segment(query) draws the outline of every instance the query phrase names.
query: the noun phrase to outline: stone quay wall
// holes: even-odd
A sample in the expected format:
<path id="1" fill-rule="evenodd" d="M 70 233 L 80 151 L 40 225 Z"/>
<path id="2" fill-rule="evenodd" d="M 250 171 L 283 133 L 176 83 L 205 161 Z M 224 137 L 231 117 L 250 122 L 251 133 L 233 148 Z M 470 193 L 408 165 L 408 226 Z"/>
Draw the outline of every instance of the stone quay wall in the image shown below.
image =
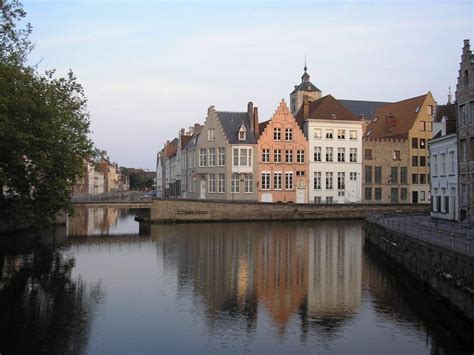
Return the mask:
<path id="1" fill-rule="evenodd" d="M 154 223 L 175 223 L 198 222 L 227 221 L 255 221 L 286 220 L 312 220 L 335 219 L 365 219 L 368 215 L 377 213 L 392 214 L 429 213 L 429 205 L 399 204 L 395 205 L 389 204 L 378 205 L 370 204 L 288 204 L 249 202 L 170 199 L 152 199 L 150 218 L 144 220 Z"/>
<path id="2" fill-rule="evenodd" d="M 366 241 L 387 255 L 398 265 L 431 290 L 435 294 L 470 321 L 474 323 L 474 257 L 463 254 L 422 240 L 415 239 L 400 233 L 387 229 L 380 225 L 367 222 L 364 228 L 366 232 Z"/>

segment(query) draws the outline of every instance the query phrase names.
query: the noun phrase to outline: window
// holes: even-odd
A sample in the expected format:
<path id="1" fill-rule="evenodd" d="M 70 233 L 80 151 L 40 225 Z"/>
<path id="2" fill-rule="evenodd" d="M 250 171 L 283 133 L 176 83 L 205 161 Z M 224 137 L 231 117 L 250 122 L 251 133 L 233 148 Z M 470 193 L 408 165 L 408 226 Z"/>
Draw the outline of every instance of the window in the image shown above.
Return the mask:
<path id="1" fill-rule="evenodd" d="M 372 198 L 372 188 L 368 187 L 366 187 L 365 190 L 365 200 L 371 200 Z"/>
<path id="2" fill-rule="evenodd" d="M 305 171 L 296 171 L 296 176 L 302 177 L 305 176 Z"/>
<path id="3" fill-rule="evenodd" d="M 337 138 L 340 139 L 345 139 L 345 130 L 342 130 L 338 129 L 337 132 Z"/>
<path id="4" fill-rule="evenodd" d="M 225 193 L 225 174 L 221 173 L 219 174 L 218 175 L 218 193 Z"/>
<path id="5" fill-rule="evenodd" d="M 467 159 L 472 161 L 474 158 L 474 137 L 471 137 L 470 140 L 470 157 Z"/>
<path id="6" fill-rule="evenodd" d="M 216 164 L 216 152 L 215 148 L 209 148 L 209 165 L 207 166 L 212 167 L 214 167 Z"/>
<path id="7" fill-rule="evenodd" d="M 350 148 L 350 162 L 357 162 L 357 148 Z"/>
<path id="8" fill-rule="evenodd" d="M 321 197 L 319 196 L 315 196 L 314 199 L 314 203 L 317 204 L 321 204 Z"/>
<path id="9" fill-rule="evenodd" d="M 416 138 L 412 138 L 412 147 L 413 149 L 417 149 L 418 147 L 418 139 Z"/>
<path id="10" fill-rule="evenodd" d="M 326 199 L 326 203 L 328 204 L 332 204 L 333 202 L 333 197 L 331 196 L 327 196 Z"/>
<path id="11" fill-rule="evenodd" d="M 251 167 L 252 165 L 252 149 L 250 148 L 233 148 L 233 164 L 235 167 L 240 166 L 246 166 Z"/>
<path id="12" fill-rule="evenodd" d="M 333 148 L 331 147 L 326 147 L 326 161 L 328 162 L 332 162 L 333 160 Z"/>
<path id="13" fill-rule="evenodd" d="M 262 190 L 269 190 L 270 188 L 270 173 L 268 172 L 262 172 L 261 175 L 261 186 Z"/>
<path id="14" fill-rule="evenodd" d="M 325 173 L 326 181 L 326 189 L 331 190 L 333 189 L 333 173 L 331 172 L 327 172 Z"/>
<path id="15" fill-rule="evenodd" d="M 282 173 L 280 172 L 274 172 L 274 189 L 277 190 L 281 190 L 282 188 L 282 184 L 281 186 L 282 180 Z"/>
<path id="16" fill-rule="evenodd" d="M 321 172 L 315 172 L 313 181 L 314 185 L 313 185 L 315 190 L 320 190 L 321 188 Z"/>
<path id="17" fill-rule="evenodd" d="M 238 166 L 239 164 L 239 152 L 238 148 L 234 148 L 233 151 L 233 164 L 234 166 Z"/>
<path id="18" fill-rule="evenodd" d="M 426 122 L 424 121 L 420 121 L 419 123 L 420 131 L 425 131 L 426 129 Z"/>
<path id="19" fill-rule="evenodd" d="M 320 162 L 321 160 L 321 147 L 314 147 L 314 161 L 316 162 Z"/>
<path id="20" fill-rule="evenodd" d="M 344 197 L 345 194 L 343 190 L 339 191 L 338 192 L 338 197 Z"/>
<path id="21" fill-rule="evenodd" d="M 211 129 L 209 129 L 208 132 L 208 141 L 212 141 L 215 140 L 215 129 L 213 128 Z"/>
<path id="22" fill-rule="evenodd" d="M 412 184 L 418 184 L 418 174 L 412 174 Z"/>
<path id="23" fill-rule="evenodd" d="M 437 155 L 433 155 L 432 172 L 432 174 L 435 176 L 437 176 L 438 172 L 438 157 Z"/>
<path id="24" fill-rule="evenodd" d="M 238 193 L 240 192 L 239 179 L 239 174 L 237 174 L 233 173 L 231 179 L 231 192 L 234 193 Z"/>
<path id="25" fill-rule="evenodd" d="M 467 124 L 467 106 L 465 105 L 460 105 L 459 108 L 459 119 L 460 123 L 462 126 Z"/>
<path id="26" fill-rule="evenodd" d="M 200 167 L 204 167 L 207 166 L 207 154 L 206 149 L 202 148 L 204 149 L 200 149 L 200 154 L 199 165 Z"/>
<path id="27" fill-rule="evenodd" d="M 262 152 L 262 162 L 268 163 L 270 160 L 270 150 L 268 149 L 263 149 Z"/>
<path id="28" fill-rule="evenodd" d="M 381 184 L 382 182 L 382 167 L 380 166 L 375 166 L 374 177 L 374 182 L 377 184 Z"/>
<path id="29" fill-rule="evenodd" d="M 365 166 L 365 183 L 372 183 L 372 166 Z"/>
<path id="30" fill-rule="evenodd" d="M 247 149 L 240 149 L 240 166 L 250 166 L 247 159 L 248 158 L 247 153 Z"/>
<path id="31" fill-rule="evenodd" d="M 274 162 L 277 163 L 281 163 L 281 149 L 275 149 L 274 152 Z"/>
<path id="32" fill-rule="evenodd" d="M 381 201 L 382 199 L 382 189 L 380 188 L 375 188 L 374 191 L 374 199 L 377 201 Z"/>
<path id="33" fill-rule="evenodd" d="M 337 152 L 338 158 L 338 162 L 344 162 L 345 160 L 345 148 L 343 148 L 339 147 L 338 150 L 338 154 Z"/>
<path id="34" fill-rule="evenodd" d="M 412 166 L 418 166 L 418 156 L 412 156 Z"/>
<path id="35" fill-rule="evenodd" d="M 397 161 L 400 160 L 401 160 L 401 154 L 399 150 L 394 150 L 393 153 L 393 160 Z"/>
<path id="36" fill-rule="evenodd" d="M 322 138 L 322 129 L 318 128 L 315 128 L 314 131 L 314 138 L 317 139 L 318 139 Z"/>
<path id="37" fill-rule="evenodd" d="M 286 150 L 286 162 L 288 163 L 292 163 L 293 161 L 293 150 Z"/>
<path id="38" fill-rule="evenodd" d="M 391 177 L 390 175 L 391 184 L 398 184 L 398 167 L 391 167 Z"/>
<path id="39" fill-rule="evenodd" d="M 421 149 L 425 149 L 426 147 L 426 140 L 422 138 L 420 138 L 419 143 L 420 150 Z"/>
<path id="40" fill-rule="evenodd" d="M 344 190 L 345 188 L 345 173 L 343 172 L 338 172 L 337 183 L 339 191 L 340 190 Z"/>
<path id="41" fill-rule="evenodd" d="M 401 188 L 400 193 L 400 197 L 402 201 L 407 201 L 408 197 L 408 192 L 407 188 Z"/>
<path id="42" fill-rule="evenodd" d="M 225 164 L 225 148 L 218 148 L 218 166 L 224 166 Z"/>
<path id="43" fill-rule="evenodd" d="M 305 159 L 305 157 L 304 150 L 297 150 L 297 163 L 304 163 Z"/>
<path id="44" fill-rule="evenodd" d="M 350 130 L 350 140 L 356 140 L 357 138 L 357 131 L 355 130 Z"/>
<path id="45" fill-rule="evenodd" d="M 288 141 L 292 141 L 293 139 L 293 133 L 292 128 L 286 128 L 285 131 L 285 140 Z"/>
<path id="46" fill-rule="evenodd" d="M 420 184 L 425 184 L 427 183 L 426 178 L 426 174 L 420 174 L 419 178 Z"/>
<path id="47" fill-rule="evenodd" d="M 420 191 L 420 200 L 423 201 L 425 200 L 425 192 L 424 191 Z"/>
<path id="48" fill-rule="evenodd" d="M 455 152 L 451 151 L 449 154 L 450 154 L 450 174 L 455 174 Z"/>
<path id="49" fill-rule="evenodd" d="M 445 209 L 445 213 L 449 213 L 449 196 L 445 196 L 444 200 L 445 199 L 444 205 Z"/>
<path id="50" fill-rule="evenodd" d="M 208 177 L 208 192 L 211 193 L 215 193 L 216 189 L 216 179 L 215 174 L 209 174 Z"/>
<path id="51" fill-rule="evenodd" d="M 407 175 L 408 175 L 407 171 L 407 167 L 401 167 L 400 170 L 400 183 L 403 184 L 407 184 Z"/>
<path id="52" fill-rule="evenodd" d="M 423 167 L 426 166 L 426 157 L 424 156 L 420 156 L 419 159 L 419 166 Z"/>
<path id="53" fill-rule="evenodd" d="M 333 136 L 333 130 L 331 129 L 327 129 L 326 132 L 326 137 L 327 139 L 331 139 L 335 138 Z"/>
<path id="54" fill-rule="evenodd" d="M 365 151 L 364 155 L 365 159 L 372 159 L 372 149 L 365 149 Z"/>
<path id="55" fill-rule="evenodd" d="M 462 163 L 467 161 L 467 146 L 466 139 L 462 139 L 461 141 L 460 139 L 460 148 L 461 152 L 460 153 Z"/>
<path id="56" fill-rule="evenodd" d="M 292 172 L 289 172 L 285 173 L 285 188 L 288 190 L 292 190 L 293 188 L 293 174 Z"/>
<path id="57" fill-rule="evenodd" d="M 441 170 L 440 174 L 443 175 L 447 174 L 446 173 L 446 155 L 447 154 L 443 153 L 441 155 Z"/>
<path id="58" fill-rule="evenodd" d="M 428 115 L 432 115 L 433 113 L 433 106 L 431 105 L 427 105 L 426 109 L 427 109 L 426 111 Z"/>
<path id="59" fill-rule="evenodd" d="M 469 197 L 468 194 L 469 196 L 468 184 L 461 184 L 461 201 L 463 202 L 467 202 Z"/>
<path id="60" fill-rule="evenodd" d="M 350 180 L 353 181 L 357 181 L 357 173 L 355 172 L 350 172 Z"/>
<path id="61" fill-rule="evenodd" d="M 253 188 L 253 175 L 251 174 L 246 174 L 244 178 L 244 183 L 245 193 L 253 193 L 254 189 Z"/>
<path id="62" fill-rule="evenodd" d="M 279 141 L 281 140 L 281 128 L 277 127 L 275 127 L 274 130 L 274 140 Z"/>
<path id="63" fill-rule="evenodd" d="M 244 126 L 240 126 L 242 127 L 239 130 L 239 140 L 245 140 L 246 138 L 246 130 Z"/>

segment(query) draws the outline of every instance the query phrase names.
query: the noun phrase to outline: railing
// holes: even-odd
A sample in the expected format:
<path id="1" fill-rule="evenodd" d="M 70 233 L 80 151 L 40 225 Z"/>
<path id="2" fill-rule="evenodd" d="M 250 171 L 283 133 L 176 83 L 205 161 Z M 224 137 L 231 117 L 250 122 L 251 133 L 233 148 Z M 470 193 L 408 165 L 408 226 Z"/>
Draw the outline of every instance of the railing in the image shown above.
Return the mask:
<path id="1" fill-rule="evenodd" d="M 71 199 L 73 203 L 76 202 L 140 202 L 150 201 L 150 196 L 146 195 L 146 193 L 142 191 L 115 191 L 113 192 L 108 192 L 97 194 L 75 194 Z"/>
<path id="2" fill-rule="evenodd" d="M 474 234 L 474 230 L 468 226 L 452 222 L 446 222 L 432 219 L 426 215 L 390 216 L 374 213 L 370 213 L 367 218 L 367 221 L 381 226 L 389 230 L 403 234 L 419 240 L 438 245 L 448 249 L 454 250 L 470 256 L 474 256 L 474 251 L 471 247 L 471 234 Z"/>

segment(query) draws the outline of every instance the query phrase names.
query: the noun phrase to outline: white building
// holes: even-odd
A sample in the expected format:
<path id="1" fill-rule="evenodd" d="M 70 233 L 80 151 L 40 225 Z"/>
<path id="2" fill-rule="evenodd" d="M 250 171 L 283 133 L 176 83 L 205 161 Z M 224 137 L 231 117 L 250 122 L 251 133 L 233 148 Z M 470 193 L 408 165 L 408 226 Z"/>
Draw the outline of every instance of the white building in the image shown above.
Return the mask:
<path id="1" fill-rule="evenodd" d="M 432 207 L 431 216 L 435 218 L 439 218 L 459 221 L 459 212 L 457 207 L 458 185 L 458 164 L 457 143 L 455 111 L 455 104 L 448 104 L 440 107 L 439 105 L 436 119 L 433 128 L 433 139 L 428 142 L 430 157 L 430 169 L 431 185 Z"/>
<path id="2" fill-rule="evenodd" d="M 303 104 L 297 114 L 297 120 L 303 125 L 309 144 L 309 201 L 316 203 L 338 203 L 361 202 L 362 146 L 363 122 L 349 111 L 330 94 L 314 101 L 310 101 L 305 96 Z"/>

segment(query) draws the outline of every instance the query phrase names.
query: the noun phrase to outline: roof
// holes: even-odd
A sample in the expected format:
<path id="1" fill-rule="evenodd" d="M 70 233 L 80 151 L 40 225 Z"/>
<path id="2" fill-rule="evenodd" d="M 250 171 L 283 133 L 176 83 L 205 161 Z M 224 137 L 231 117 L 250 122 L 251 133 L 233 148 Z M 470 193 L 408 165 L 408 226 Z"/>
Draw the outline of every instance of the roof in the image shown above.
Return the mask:
<path id="1" fill-rule="evenodd" d="M 176 138 L 174 138 L 170 143 L 165 146 L 164 151 L 164 157 L 166 158 L 170 158 L 176 155 L 177 151 L 178 139 Z"/>
<path id="2" fill-rule="evenodd" d="M 436 122 L 441 122 L 441 119 L 445 116 L 446 116 L 448 120 L 456 120 L 456 105 L 453 103 L 449 103 L 445 105 L 438 105 L 436 108 L 436 116 L 434 120 Z"/>
<path id="3" fill-rule="evenodd" d="M 367 127 L 366 137 L 375 138 L 408 138 L 408 132 L 412 127 L 426 98 L 430 93 L 397 102 L 384 105 L 378 108 L 374 114 L 374 118 Z"/>
<path id="4" fill-rule="evenodd" d="M 185 149 L 186 145 L 192 140 L 193 136 L 191 135 L 182 135 L 181 138 L 181 150 Z"/>
<path id="5" fill-rule="evenodd" d="M 290 93 L 292 94 L 297 91 L 313 92 L 318 91 L 316 92 L 321 92 L 321 90 L 315 86 L 315 85 L 308 81 L 304 81 L 299 84 L 300 85 L 295 86 L 295 89 Z"/>
<path id="6" fill-rule="evenodd" d="M 199 131 L 194 133 L 193 132 L 192 138 L 184 147 L 183 149 L 188 149 L 186 150 L 193 149 L 196 145 L 197 140 L 200 135 L 201 132 Z M 194 139 L 195 138 L 197 139 Z"/>
<path id="7" fill-rule="evenodd" d="M 301 107 L 295 116 L 295 118 L 300 126 L 303 127 L 303 121 L 307 119 L 335 120 L 354 121 L 359 121 L 361 120 L 357 117 L 336 99 L 331 95 L 327 95 L 314 101 L 310 101 L 309 104 L 308 116 L 303 118 L 304 103 Z"/>
<path id="8" fill-rule="evenodd" d="M 268 125 L 271 120 L 269 120 L 259 123 L 259 133 L 262 134 L 266 127 Z"/>
<path id="9" fill-rule="evenodd" d="M 378 108 L 382 106 L 391 103 L 389 102 L 370 101 L 352 100 L 337 100 L 341 103 L 350 111 L 356 116 L 360 118 L 371 119 L 373 118 L 375 113 Z"/>
<path id="10" fill-rule="evenodd" d="M 252 134 L 248 114 L 247 112 L 233 112 L 217 111 L 216 113 L 218 117 L 225 134 L 230 144 L 257 144 L 255 134 Z M 238 140 L 238 131 L 240 128 L 243 124 L 247 132 L 245 140 Z"/>

